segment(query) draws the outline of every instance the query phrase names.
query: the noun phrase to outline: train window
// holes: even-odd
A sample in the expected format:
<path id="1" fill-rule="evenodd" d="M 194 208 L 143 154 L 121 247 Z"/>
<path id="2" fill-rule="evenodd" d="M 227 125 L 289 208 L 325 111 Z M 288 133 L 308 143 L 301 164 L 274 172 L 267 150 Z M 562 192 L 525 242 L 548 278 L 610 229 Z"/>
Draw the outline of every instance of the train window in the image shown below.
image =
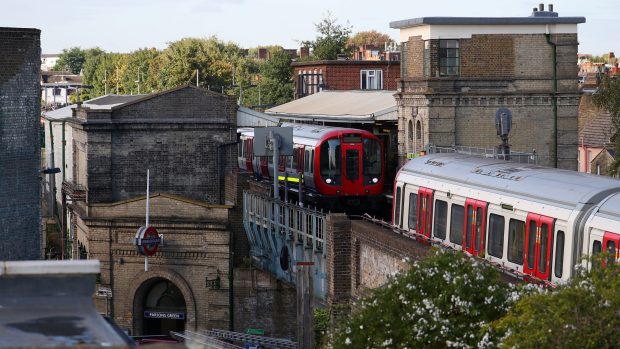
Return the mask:
<path id="1" fill-rule="evenodd" d="M 476 209 L 476 226 L 475 247 L 475 251 L 481 251 L 480 244 L 481 246 L 481 240 L 483 239 L 482 228 L 482 222 L 484 218 L 484 217 L 481 206 Z"/>
<path id="2" fill-rule="evenodd" d="M 558 279 L 562 277 L 563 270 L 563 265 L 564 243 L 564 231 L 558 231 L 556 235 L 555 262 L 554 261 L 555 269 L 555 275 Z"/>
<path id="3" fill-rule="evenodd" d="M 615 241 L 611 240 L 608 240 L 606 244 L 606 252 L 608 253 L 607 260 L 608 263 L 612 263 L 615 261 L 616 257 L 616 245 Z"/>
<path id="4" fill-rule="evenodd" d="M 503 216 L 498 215 L 494 214 L 490 214 L 489 223 L 489 237 L 488 250 L 490 255 L 499 258 L 503 258 L 504 229 L 505 225 L 505 220 Z"/>
<path id="5" fill-rule="evenodd" d="M 341 168 L 341 150 L 340 139 L 334 138 L 323 142 L 320 149 L 320 174 L 326 183 L 335 185 L 340 184 Z"/>
<path id="6" fill-rule="evenodd" d="M 394 203 L 394 223 L 396 226 L 400 226 L 400 216 L 401 196 L 401 189 L 402 188 L 398 187 L 396 189 L 396 193 Z"/>
<path id="7" fill-rule="evenodd" d="M 363 140 L 363 174 L 365 183 L 374 183 L 375 178 L 378 180 L 381 176 L 382 167 L 382 163 L 381 146 L 379 141 L 373 139 L 365 138 Z"/>
<path id="8" fill-rule="evenodd" d="M 508 254 L 507 259 L 511 262 L 519 265 L 523 265 L 524 252 L 525 230 L 525 222 L 518 220 L 514 219 L 510 219 L 509 225 L 508 244 Z"/>
<path id="9" fill-rule="evenodd" d="M 298 170 L 298 161 L 299 150 L 300 149 L 296 148 L 293 153 L 291 167 L 293 169 L 296 171 Z"/>
<path id="10" fill-rule="evenodd" d="M 310 159 L 309 164 L 310 172 L 314 172 L 314 149 L 311 149 L 310 154 Z"/>
<path id="11" fill-rule="evenodd" d="M 538 264 L 539 272 L 544 274 L 547 270 L 548 252 L 549 234 L 549 228 L 548 224 L 543 223 L 541 226 L 540 238 L 539 255 L 539 260 Z"/>
<path id="12" fill-rule="evenodd" d="M 411 193 L 409 199 L 409 210 L 408 225 L 409 229 L 417 229 L 417 211 L 418 195 L 414 193 Z"/>
<path id="13" fill-rule="evenodd" d="M 463 236 L 464 207 L 462 205 L 452 204 L 451 208 L 450 225 L 450 242 L 461 245 Z"/>
<path id="14" fill-rule="evenodd" d="M 535 259 L 536 242 L 537 226 L 537 221 L 533 219 L 529 221 L 529 233 L 527 249 L 527 265 L 528 269 L 534 269 Z"/>
<path id="15" fill-rule="evenodd" d="M 467 249 L 471 249 L 472 229 L 473 210 L 473 206 L 469 205 L 468 207 L 467 205 L 467 212 L 466 223 L 465 227 L 466 231 L 465 244 L 466 244 L 465 248 Z"/>
<path id="16" fill-rule="evenodd" d="M 435 224 L 434 227 L 433 236 L 440 239 L 444 240 L 446 239 L 447 221 L 447 202 L 440 200 L 435 200 L 435 209 L 434 220 Z"/>
<path id="17" fill-rule="evenodd" d="M 346 169 L 346 175 L 347 179 L 352 180 L 359 180 L 359 154 L 358 150 L 352 149 L 347 149 L 345 153 Z"/>
<path id="18" fill-rule="evenodd" d="M 600 241 L 595 240 L 593 243 L 592 252 L 592 256 L 593 256 L 597 254 L 601 253 L 602 249 L 602 245 Z"/>

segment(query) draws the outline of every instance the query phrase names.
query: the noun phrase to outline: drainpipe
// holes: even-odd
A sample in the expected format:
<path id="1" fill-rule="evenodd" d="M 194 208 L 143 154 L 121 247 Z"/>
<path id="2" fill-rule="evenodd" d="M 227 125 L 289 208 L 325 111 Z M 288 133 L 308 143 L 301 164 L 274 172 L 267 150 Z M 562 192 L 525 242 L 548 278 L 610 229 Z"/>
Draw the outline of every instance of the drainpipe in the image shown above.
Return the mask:
<path id="1" fill-rule="evenodd" d="M 557 80 L 557 44 L 551 41 L 551 35 L 549 32 L 549 24 L 546 27 L 546 32 L 545 36 L 548 44 L 552 47 L 552 59 L 553 69 L 552 73 L 553 85 L 552 97 L 553 117 L 553 143 L 554 163 L 554 167 L 557 168 L 558 166 L 558 133 L 557 126 L 558 128 L 557 95 L 557 91 L 558 87 Z"/>

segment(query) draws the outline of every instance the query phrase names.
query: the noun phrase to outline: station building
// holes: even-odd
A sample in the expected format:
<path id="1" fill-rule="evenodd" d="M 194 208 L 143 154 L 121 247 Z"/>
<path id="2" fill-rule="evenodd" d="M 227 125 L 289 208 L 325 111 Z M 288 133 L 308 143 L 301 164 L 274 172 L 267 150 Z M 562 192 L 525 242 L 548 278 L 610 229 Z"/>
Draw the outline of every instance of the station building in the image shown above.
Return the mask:
<path id="1" fill-rule="evenodd" d="M 101 261 L 101 272 L 98 277 L 95 303 L 99 312 L 110 317 L 122 328 L 132 335 L 163 334 L 173 330 L 229 329 L 233 315 L 231 258 L 234 235 L 231 226 L 236 188 L 236 104 L 233 98 L 203 89 L 187 86 L 149 95 L 133 96 L 108 96 L 73 107 L 71 117 L 57 119 L 51 130 L 58 130 L 53 149 L 63 137 L 61 156 L 55 155 L 56 162 L 71 174 L 58 178 L 60 192 L 59 215 L 65 236 L 64 257 L 75 259 L 97 259 Z M 146 206 L 147 168 L 150 173 L 150 224 L 164 237 L 156 253 L 148 259 L 148 271 L 145 264 L 145 256 L 139 255 L 134 244 L 137 230 L 145 224 Z M 72 161 L 62 161 L 63 156 Z"/>
<path id="2" fill-rule="evenodd" d="M 577 25 L 585 22 L 585 17 L 560 17 L 551 4 L 546 11 L 542 4 L 526 17 L 424 17 L 390 22 L 390 28 L 400 29 L 401 55 L 401 79 L 395 96 L 398 107 L 398 154 L 402 164 L 408 155 L 418 153 L 430 145 L 450 147 L 454 145 L 492 149 L 501 143 L 495 127 L 495 115 L 499 108 L 508 108 L 512 115 L 512 128 L 508 140 L 512 150 L 523 152 L 537 151 L 541 164 L 568 169 L 577 169 L 578 118 L 579 96 L 577 81 L 578 68 L 576 62 L 578 43 Z"/>

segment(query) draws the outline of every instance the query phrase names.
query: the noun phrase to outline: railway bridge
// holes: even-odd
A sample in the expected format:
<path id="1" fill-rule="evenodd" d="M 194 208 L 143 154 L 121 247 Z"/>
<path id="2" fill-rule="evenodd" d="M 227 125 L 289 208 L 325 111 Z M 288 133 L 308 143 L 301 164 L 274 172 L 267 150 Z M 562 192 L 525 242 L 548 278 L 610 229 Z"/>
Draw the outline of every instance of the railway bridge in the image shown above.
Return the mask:
<path id="1" fill-rule="evenodd" d="M 256 265 L 281 280 L 299 288 L 308 285 L 306 274 L 312 279 L 309 292 L 315 306 L 331 306 L 337 304 L 348 304 L 362 295 L 364 290 L 379 287 L 385 283 L 390 276 L 407 267 L 406 259 L 416 259 L 430 253 L 429 246 L 394 231 L 377 221 L 366 219 L 352 219 L 341 213 L 328 213 L 276 200 L 264 194 L 246 191 L 243 196 L 244 211 L 243 222 L 251 247 L 250 253 Z"/>

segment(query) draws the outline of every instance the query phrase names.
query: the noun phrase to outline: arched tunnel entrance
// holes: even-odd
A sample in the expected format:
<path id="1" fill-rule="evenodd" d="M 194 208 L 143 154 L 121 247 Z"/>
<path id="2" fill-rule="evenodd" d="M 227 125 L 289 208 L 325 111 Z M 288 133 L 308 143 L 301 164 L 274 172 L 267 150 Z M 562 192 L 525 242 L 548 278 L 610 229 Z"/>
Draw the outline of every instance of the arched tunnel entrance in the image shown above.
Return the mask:
<path id="1" fill-rule="evenodd" d="M 182 293 L 176 285 L 167 279 L 161 278 L 154 278 L 148 280 L 141 285 L 136 294 L 134 300 L 135 318 L 137 321 L 137 327 L 142 329 L 142 335 L 167 335 L 171 331 L 182 331 L 185 329 L 186 315 L 186 303 Z"/>

